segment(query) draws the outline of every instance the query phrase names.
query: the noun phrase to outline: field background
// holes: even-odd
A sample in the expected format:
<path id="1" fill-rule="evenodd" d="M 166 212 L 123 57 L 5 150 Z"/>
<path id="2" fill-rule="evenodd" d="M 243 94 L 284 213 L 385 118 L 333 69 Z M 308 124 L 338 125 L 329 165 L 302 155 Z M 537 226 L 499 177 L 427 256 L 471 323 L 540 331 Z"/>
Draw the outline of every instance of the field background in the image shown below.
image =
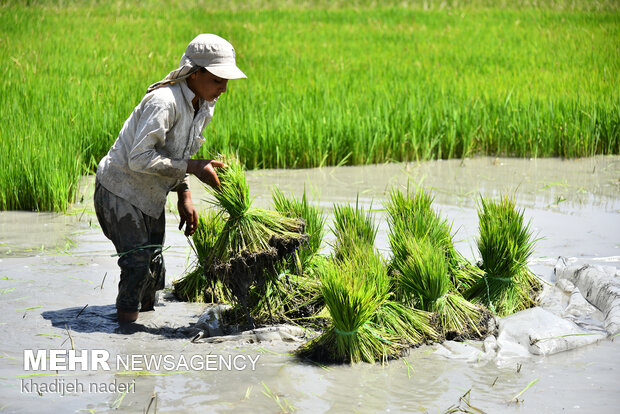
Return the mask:
<path id="1" fill-rule="evenodd" d="M 142 98 L 148 86 L 176 68 L 188 42 L 198 33 L 214 32 L 229 40 L 236 47 L 238 64 L 249 79 L 229 82 L 229 90 L 217 104 L 215 117 L 204 133 L 207 140 L 198 156 L 236 150 L 249 168 L 294 168 L 472 156 L 481 154 L 524 157 L 574 157 L 620 153 L 620 7 L 617 1 L 556 0 L 502 2 L 484 1 L 358 1 L 348 2 L 275 0 L 248 2 L 141 1 L 1 2 L 0 14 L 0 209 L 65 210 L 77 195 L 81 175 L 92 173 L 115 139 L 126 118 Z"/>

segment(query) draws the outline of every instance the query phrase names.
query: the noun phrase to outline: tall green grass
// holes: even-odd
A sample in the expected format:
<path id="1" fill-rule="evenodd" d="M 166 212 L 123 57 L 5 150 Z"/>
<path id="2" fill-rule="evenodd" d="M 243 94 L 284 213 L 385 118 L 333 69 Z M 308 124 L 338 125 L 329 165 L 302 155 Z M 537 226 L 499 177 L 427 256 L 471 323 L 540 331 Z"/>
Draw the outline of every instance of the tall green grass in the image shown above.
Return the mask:
<path id="1" fill-rule="evenodd" d="M 314 167 L 324 165 L 458 157 L 480 154 L 538 157 L 555 156 L 571 157 L 620 153 L 620 16 L 617 2 L 548 0 L 535 7 L 524 1 L 498 6 L 487 0 L 464 2 L 388 2 L 379 7 L 372 1 L 332 2 L 319 0 L 297 3 L 284 0 L 193 4 L 179 1 L 171 8 L 156 0 L 147 2 L 76 2 L 9 2 L 0 6 L 0 63 L 3 68 L 0 97 L 0 209 L 64 210 L 75 199 L 80 175 L 94 170 L 99 159 L 106 153 L 133 107 L 139 102 L 148 86 L 174 69 L 189 40 L 202 31 L 218 33 L 236 45 L 238 63 L 249 79 L 229 82 L 229 90 L 218 103 L 214 119 L 205 132 L 207 141 L 199 155 L 236 150 L 248 168 Z"/>

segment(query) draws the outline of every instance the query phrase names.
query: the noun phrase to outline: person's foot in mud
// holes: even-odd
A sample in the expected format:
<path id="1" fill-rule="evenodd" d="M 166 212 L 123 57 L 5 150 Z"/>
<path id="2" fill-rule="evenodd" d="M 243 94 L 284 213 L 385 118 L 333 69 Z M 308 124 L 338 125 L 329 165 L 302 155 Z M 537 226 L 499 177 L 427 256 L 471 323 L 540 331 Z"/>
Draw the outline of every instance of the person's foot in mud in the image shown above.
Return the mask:
<path id="1" fill-rule="evenodd" d="M 140 312 L 126 312 L 118 310 L 117 311 L 118 322 L 121 324 L 125 324 L 134 322 L 138 319 L 139 313 Z"/>

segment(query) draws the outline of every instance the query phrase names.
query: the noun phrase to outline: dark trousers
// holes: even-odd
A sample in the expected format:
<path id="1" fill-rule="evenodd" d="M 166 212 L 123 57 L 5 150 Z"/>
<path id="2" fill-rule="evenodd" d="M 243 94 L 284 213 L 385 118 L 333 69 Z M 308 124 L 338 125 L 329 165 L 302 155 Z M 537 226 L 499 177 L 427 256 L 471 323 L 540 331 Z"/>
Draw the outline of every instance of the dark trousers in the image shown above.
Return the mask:
<path id="1" fill-rule="evenodd" d="M 165 267 L 162 253 L 162 249 L 165 237 L 165 215 L 163 210 L 159 218 L 150 217 L 124 199 L 112 194 L 96 180 L 94 199 L 94 204 L 97 217 L 105 236 L 112 241 L 119 256 L 118 264 L 121 270 L 116 303 L 117 310 L 125 312 L 135 312 L 141 310 L 151 310 L 154 304 L 155 292 L 164 288 L 165 282 Z"/>

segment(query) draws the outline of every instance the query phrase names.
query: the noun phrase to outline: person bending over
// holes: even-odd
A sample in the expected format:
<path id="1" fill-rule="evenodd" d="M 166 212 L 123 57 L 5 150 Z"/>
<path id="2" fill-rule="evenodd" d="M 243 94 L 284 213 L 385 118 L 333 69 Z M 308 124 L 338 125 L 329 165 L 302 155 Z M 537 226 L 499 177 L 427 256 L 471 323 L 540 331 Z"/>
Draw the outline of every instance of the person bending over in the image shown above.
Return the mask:
<path id="1" fill-rule="evenodd" d="M 168 193 L 173 190 L 178 194 L 179 227 L 188 236 L 196 231 L 198 216 L 193 204 L 189 187 L 189 174 L 193 174 L 206 184 L 218 189 L 220 183 L 214 167 L 226 167 L 223 163 L 213 160 L 191 158 L 205 141 L 202 132 L 212 118 L 218 97 L 227 90 L 227 80 L 247 77 L 236 65 L 234 48 L 228 41 L 214 34 L 200 34 L 189 43 L 177 69 L 171 72 L 162 80 L 150 86 L 141 102 L 137 105 L 122 127 L 117 139 L 107 154 L 99 163 L 96 175 L 94 202 L 97 218 L 106 237 L 112 241 L 119 256 L 120 277 L 116 306 L 119 323 L 136 321 L 140 311 L 153 310 L 157 290 L 163 289 L 165 284 L 165 268 L 162 254 L 165 232 L 165 206 Z"/>

